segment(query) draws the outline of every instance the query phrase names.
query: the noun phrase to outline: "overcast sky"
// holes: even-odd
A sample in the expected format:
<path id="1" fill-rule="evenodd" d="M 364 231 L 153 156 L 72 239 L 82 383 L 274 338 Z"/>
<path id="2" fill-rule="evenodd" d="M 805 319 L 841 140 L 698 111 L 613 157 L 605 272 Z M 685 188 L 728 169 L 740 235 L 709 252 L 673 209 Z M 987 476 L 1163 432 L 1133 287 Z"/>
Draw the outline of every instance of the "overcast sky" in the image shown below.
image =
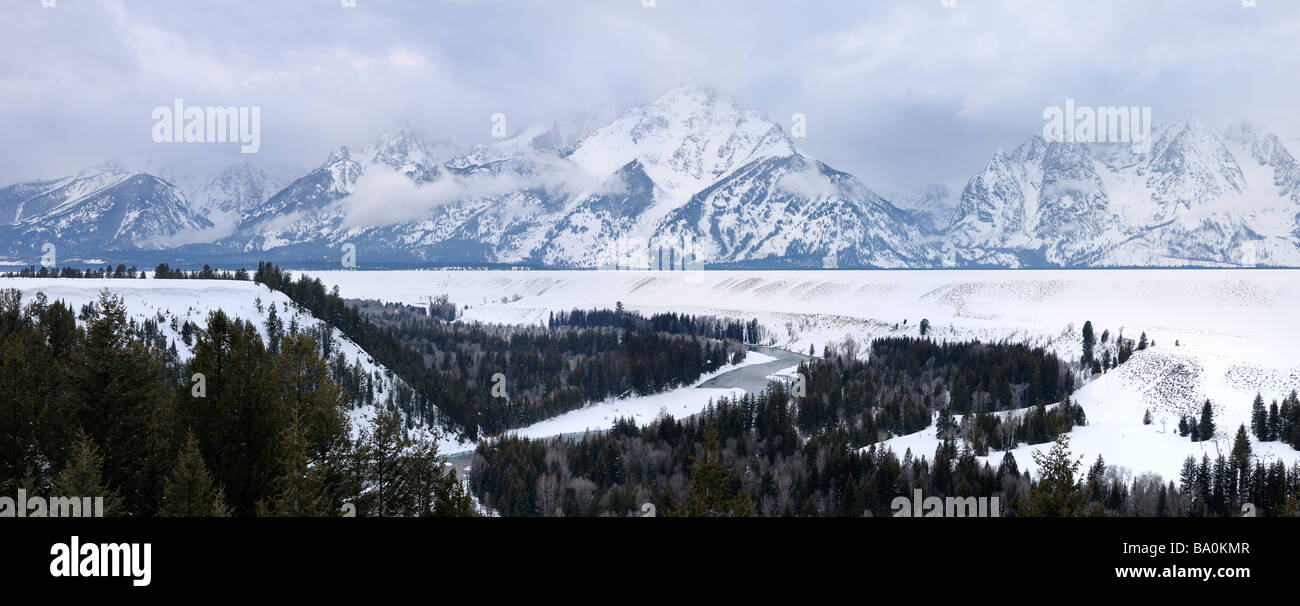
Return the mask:
<path id="1" fill-rule="evenodd" d="M 1215 126 L 1248 119 L 1291 139 L 1300 133 L 1293 118 L 1300 71 L 1300 2 L 1261 0 L 1251 9 L 1238 0 L 1162 1 L 957 0 L 950 9 L 940 0 L 752 1 L 644 0 L 357 0 L 351 9 L 338 0 L 57 0 L 51 9 L 38 0 L 0 0 L 0 183 L 66 175 L 110 158 L 134 166 L 163 161 L 209 169 L 247 160 L 303 171 L 321 162 L 338 144 L 360 147 L 403 119 L 432 138 L 467 144 L 490 142 L 491 115 L 502 112 L 512 133 L 541 120 L 612 112 L 651 101 L 673 83 L 702 82 L 785 125 L 795 111 L 807 115 L 807 138 L 796 143 L 809 154 L 856 176 L 885 196 L 899 196 L 934 182 L 960 189 L 998 147 L 1009 149 L 1043 129 L 1042 109 L 1070 97 L 1087 106 L 1151 105 L 1155 119 L 1189 113 Z M 261 151 L 241 156 L 238 145 L 162 145 L 152 142 L 152 110 L 179 97 L 194 105 L 258 106 L 262 113 Z"/>

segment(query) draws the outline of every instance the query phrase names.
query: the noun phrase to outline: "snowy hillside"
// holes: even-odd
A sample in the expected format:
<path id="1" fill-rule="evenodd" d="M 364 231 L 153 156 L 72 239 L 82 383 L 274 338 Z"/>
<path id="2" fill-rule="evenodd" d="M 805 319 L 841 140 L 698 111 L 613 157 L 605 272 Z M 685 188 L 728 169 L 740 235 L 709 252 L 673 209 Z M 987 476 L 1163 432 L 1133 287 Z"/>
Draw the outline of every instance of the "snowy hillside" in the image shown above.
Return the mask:
<path id="1" fill-rule="evenodd" d="M 181 338 L 180 330 L 172 325 L 182 326 L 187 320 L 203 328 L 210 312 L 221 309 L 229 316 L 251 321 L 265 340 L 267 335 L 265 324 L 270 305 L 276 306 L 278 315 L 286 327 L 295 320 L 302 331 L 317 327 L 321 322 L 294 304 L 286 295 L 251 282 L 226 280 L 34 279 L 0 279 L 0 289 L 19 289 L 26 305 L 39 293 L 44 293 L 50 301 L 61 300 L 75 309 L 99 299 L 100 291 L 106 288 L 123 299 L 129 314 L 138 324 L 148 318 L 157 321 L 159 328 L 176 347 L 181 359 L 189 359 L 193 354 Z M 335 332 L 335 346 L 349 363 L 356 361 L 375 378 L 376 402 L 382 402 L 395 384 L 401 380 L 340 333 Z M 441 452 L 460 450 L 465 447 L 457 438 L 422 427 L 417 430 L 437 439 Z M 375 415 L 374 406 L 354 408 L 350 413 L 356 429 Z"/>

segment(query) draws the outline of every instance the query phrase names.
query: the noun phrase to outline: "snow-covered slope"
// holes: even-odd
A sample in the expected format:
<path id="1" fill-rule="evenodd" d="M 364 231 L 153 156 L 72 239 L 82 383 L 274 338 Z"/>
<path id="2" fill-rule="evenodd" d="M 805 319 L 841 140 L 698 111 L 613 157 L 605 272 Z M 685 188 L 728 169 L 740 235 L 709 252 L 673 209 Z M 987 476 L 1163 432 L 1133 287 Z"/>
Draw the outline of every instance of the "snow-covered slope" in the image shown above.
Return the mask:
<path id="1" fill-rule="evenodd" d="M 1219 454 L 1229 455 L 1237 427 L 1244 424 L 1250 432 L 1250 402 L 1257 390 L 1270 400 L 1300 387 L 1300 367 L 1280 372 L 1276 369 L 1243 383 L 1232 380 L 1242 371 L 1256 366 L 1209 354 L 1207 366 L 1201 352 L 1185 353 L 1162 347 L 1138 352 L 1124 365 L 1079 388 L 1073 400 L 1084 407 L 1088 423 L 1070 431 L 1070 451 L 1090 466 L 1100 454 L 1108 465 L 1117 466 L 1134 475 L 1149 472 L 1159 474 L 1165 482 L 1178 481 L 1181 466 L 1187 457 L 1215 459 Z M 1201 405 L 1208 397 L 1214 404 L 1217 433 L 1214 440 L 1198 442 L 1177 435 L 1180 415 L 1199 417 Z M 884 445 L 901 454 L 910 449 L 914 456 L 932 458 L 940 443 L 933 426 L 920 432 L 887 440 Z M 1280 459 L 1288 466 L 1300 460 L 1300 452 L 1280 442 L 1259 442 L 1251 436 L 1253 456 L 1267 464 Z M 1037 474 L 1033 453 L 1049 449 L 1051 444 L 1021 445 L 1010 451 L 1021 470 Z M 993 452 L 983 459 L 996 468 L 1006 452 Z M 1146 426 L 1140 420 L 1145 410 L 1151 409 L 1154 423 Z"/>
<path id="2" fill-rule="evenodd" d="M 306 311 L 298 308 L 287 296 L 261 285 L 246 281 L 220 280 L 90 279 L 32 279 L 0 278 L 0 289 L 19 289 L 26 305 L 39 293 L 44 293 L 50 301 L 61 300 L 77 309 L 98 299 L 102 290 L 107 289 L 123 299 L 130 317 L 139 323 L 152 318 L 183 360 L 192 357 L 192 352 L 182 339 L 179 328 L 187 321 L 201 327 L 205 326 L 209 314 L 219 308 L 232 317 L 251 321 L 265 340 L 267 336 L 265 322 L 271 306 L 276 306 L 278 315 L 286 327 L 295 321 L 302 331 L 315 328 L 322 323 Z M 375 378 L 376 402 L 380 404 L 402 379 L 377 362 L 357 345 L 336 331 L 335 348 L 350 363 L 356 361 Z M 442 452 L 462 450 L 467 446 L 456 436 L 448 435 L 436 428 L 419 426 L 415 430 L 437 440 Z M 376 415 L 374 406 L 364 406 L 350 411 L 355 429 Z M 174 320 L 178 328 L 171 327 Z"/>

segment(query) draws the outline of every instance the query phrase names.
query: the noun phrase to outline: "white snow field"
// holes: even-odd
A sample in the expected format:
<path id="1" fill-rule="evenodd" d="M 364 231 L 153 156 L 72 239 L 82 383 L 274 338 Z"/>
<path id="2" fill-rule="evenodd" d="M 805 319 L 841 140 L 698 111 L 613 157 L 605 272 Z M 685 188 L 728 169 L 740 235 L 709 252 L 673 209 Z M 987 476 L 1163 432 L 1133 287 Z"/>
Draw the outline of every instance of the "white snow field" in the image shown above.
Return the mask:
<path id="1" fill-rule="evenodd" d="M 917 334 L 920 319 L 929 319 L 934 338 L 1027 341 L 1048 347 L 1066 359 L 1079 358 L 1081 325 L 1090 319 L 1099 337 L 1105 331 L 1135 339 L 1144 331 L 1156 345 L 1135 355 L 1127 364 L 1082 387 L 1075 396 L 1084 407 L 1090 424 L 1072 431 L 1072 451 L 1090 465 L 1101 452 L 1108 464 L 1176 479 L 1184 457 L 1227 452 L 1238 424 L 1249 423 L 1250 405 L 1257 391 L 1269 402 L 1300 388 L 1300 315 L 1300 270 L 954 270 L 924 271 L 427 271 L 307 271 L 329 286 L 338 285 L 343 296 L 420 304 L 442 293 L 464 306 L 464 319 L 504 323 L 543 323 L 550 311 L 614 306 L 618 302 L 643 313 L 670 311 L 760 319 L 777 346 L 803 352 L 852 337 L 863 350 L 872 337 Z M 1179 414 L 1197 414 L 1206 398 L 1213 400 L 1219 434 L 1215 442 L 1195 443 L 1176 435 Z M 888 441 L 900 455 L 910 446 L 915 456 L 932 456 L 936 445 L 932 430 Z M 1257 456 L 1294 462 L 1300 457 L 1287 445 L 1254 443 Z M 580 431 L 595 420 L 574 412 L 572 424 L 557 422 L 544 431 Z M 1013 451 L 1020 467 L 1032 469 L 1031 446 Z M 672 412 L 680 390 L 654 397 Z M 1151 426 L 1140 422 L 1147 408 L 1157 421 Z M 990 453 L 994 465 L 1003 454 Z"/>

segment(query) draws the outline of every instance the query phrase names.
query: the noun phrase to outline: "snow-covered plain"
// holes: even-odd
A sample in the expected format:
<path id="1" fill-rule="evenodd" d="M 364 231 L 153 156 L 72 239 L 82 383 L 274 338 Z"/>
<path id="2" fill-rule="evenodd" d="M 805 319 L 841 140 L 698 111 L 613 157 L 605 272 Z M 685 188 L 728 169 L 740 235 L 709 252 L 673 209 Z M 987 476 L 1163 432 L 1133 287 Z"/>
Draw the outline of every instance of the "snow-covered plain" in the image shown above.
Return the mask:
<path id="1" fill-rule="evenodd" d="M 614 306 L 618 302 L 643 313 L 672 311 L 759 319 L 775 345 L 804 352 L 851 337 L 862 345 L 881 335 L 916 335 L 921 318 L 930 320 L 935 338 L 1026 341 L 1047 347 L 1067 359 L 1078 359 L 1082 323 L 1091 320 L 1099 336 L 1104 330 L 1136 339 L 1143 331 L 1156 344 L 1123 366 L 1082 387 L 1075 396 L 1087 413 L 1089 425 L 1072 431 L 1072 450 L 1090 464 L 1100 452 L 1109 464 L 1174 479 L 1185 456 L 1227 452 L 1238 424 L 1249 423 L 1250 403 L 1258 391 L 1269 403 L 1300 387 L 1300 323 L 1295 302 L 1300 300 L 1300 270 L 1030 270 L 886 271 L 444 271 L 308 271 L 329 286 L 338 285 L 343 296 L 418 304 L 443 293 L 465 308 L 464 319 L 503 323 L 543 323 L 550 311 Z M 1216 441 L 1195 444 L 1176 435 L 1179 414 L 1196 414 L 1207 397 L 1215 404 L 1219 434 Z M 936 443 L 932 431 L 891 439 L 889 445 L 901 454 L 909 446 L 915 455 L 932 456 Z M 1257 456 L 1295 461 L 1298 453 L 1285 445 L 1255 443 Z M 1020 467 L 1033 469 L 1030 446 L 1013 451 Z M 1147 408 L 1157 420 L 1152 426 L 1140 423 Z M 672 400 L 677 392 L 654 397 Z M 990 456 L 995 465 L 1002 453 Z"/>

